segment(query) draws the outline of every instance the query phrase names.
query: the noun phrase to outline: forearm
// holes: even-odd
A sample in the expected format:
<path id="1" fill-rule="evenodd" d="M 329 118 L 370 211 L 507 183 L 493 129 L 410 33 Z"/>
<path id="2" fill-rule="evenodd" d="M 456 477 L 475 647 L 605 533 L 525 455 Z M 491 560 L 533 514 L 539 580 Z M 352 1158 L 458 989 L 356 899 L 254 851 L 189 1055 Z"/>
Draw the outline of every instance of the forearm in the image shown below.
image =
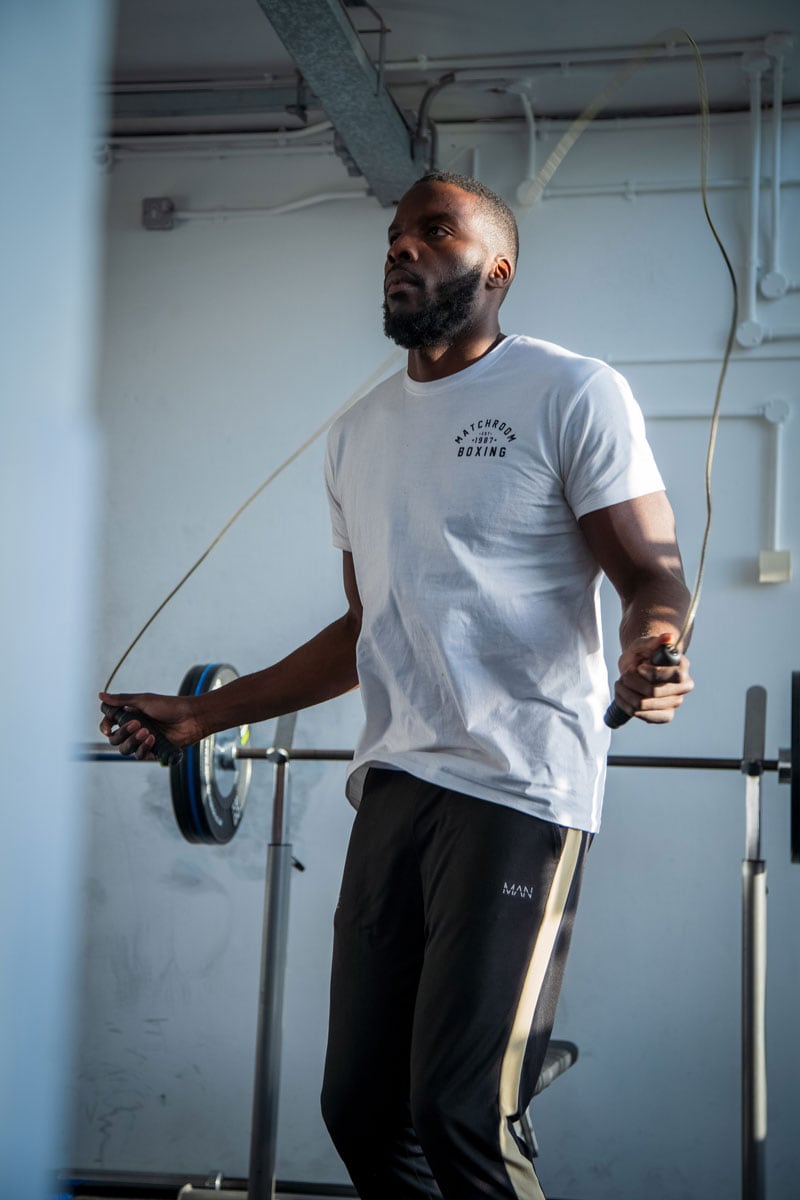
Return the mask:
<path id="1" fill-rule="evenodd" d="M 623 651 L 640 638 L 656 637 L 668 634 L 673 642 L 678 641 L 690 603 L 690 594 L 681 574 L 677 572 L 664 571 L 642 577 L 628 594 L 622 597 L 622 617 L 619 630 L 620 646 Z M 690 630 L 684 638 L 682 649 L 687 647 L 690 636 Z"/>
<path id="2" fill-rule="evenodd" d="M 358 685 L 355 649 L 359 630 L 357 620 L 349 613 L 324 629 L 312 639 L 275 664 L 261 671 L 241 677 L 227 685 L 196 698 L 196 717 L 204 736 L 243 724 L 267 720 L 323 702 L 350 690 Z"/>
<path id="3" fill-rule="evenodd" d="M 591 550 L 616 589 L 622 604 L 620 674 L 615 684 L 615 700 L 626 713 L 656 723 L 670 722 L 683 697 L 693 687 L 686 657 L 683 653 L 677 665 L 654 665 L 653 660 L 662 639 L 678 642 L 691 601 L 684 580 L 671 509 L 664 493 L 660 491 L 588 514 L 579 522 Z M 688 634 L 682 639 L 681 650 L 686 650 Z"/>

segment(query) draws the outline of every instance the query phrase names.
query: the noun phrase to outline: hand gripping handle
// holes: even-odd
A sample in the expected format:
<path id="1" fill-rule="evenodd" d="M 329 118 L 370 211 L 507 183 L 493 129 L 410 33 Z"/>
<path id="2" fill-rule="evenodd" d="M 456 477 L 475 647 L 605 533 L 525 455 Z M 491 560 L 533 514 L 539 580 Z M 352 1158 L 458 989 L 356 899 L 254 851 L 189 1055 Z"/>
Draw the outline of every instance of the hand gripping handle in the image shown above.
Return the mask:
<path id="1" fill-rule="evenodd" d="M 660 645 L 651 660 L 652 664 L 656 666 L 677 666 L 681 658 L 681 651 L 675 646 L 669 643 Z M 625 724 L 631 719 L 631 715 L 626 712 L 613 700 L 604 714 L 604 722 L 610 729 L 616 729 Z"/>
<path id="2" fill-rule="evenodd" d="M 183 751 L 169 740 L 158 723 L 139 710 L 122 707 L 115 708 L 103 703 L 102 710 L 116 725 L 121 727 L 132 721 L 137 721 L 156 739 L 152 751 L 158 759 L 162 766 L 170 766 L 179 764 L 183 757 Z"/>

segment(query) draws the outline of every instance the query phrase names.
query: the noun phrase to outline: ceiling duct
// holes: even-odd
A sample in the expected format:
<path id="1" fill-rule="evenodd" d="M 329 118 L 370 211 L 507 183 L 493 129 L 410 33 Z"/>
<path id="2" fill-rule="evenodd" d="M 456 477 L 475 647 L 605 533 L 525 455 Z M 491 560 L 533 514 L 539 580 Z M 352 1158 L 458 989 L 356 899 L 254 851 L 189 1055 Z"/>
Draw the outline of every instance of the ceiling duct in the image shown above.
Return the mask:
<path id="1" fill-rule="evenodd" d="M 415 161 L 412 146 L 412 133 L 386 89 L 338 0 L 258 0 L 259 4 L 339 135 L 348 157 L 366 179 L 371 191 L 383 206 L 392 206 L 423 172 L 424 162 Z"/>

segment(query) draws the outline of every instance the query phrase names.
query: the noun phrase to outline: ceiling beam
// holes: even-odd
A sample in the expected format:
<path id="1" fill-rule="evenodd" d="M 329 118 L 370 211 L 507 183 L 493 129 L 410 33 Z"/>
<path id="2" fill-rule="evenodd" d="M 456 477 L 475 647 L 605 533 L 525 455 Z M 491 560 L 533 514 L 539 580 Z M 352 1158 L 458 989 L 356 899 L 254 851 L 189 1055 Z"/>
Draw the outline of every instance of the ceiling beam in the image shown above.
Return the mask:
<path id="1" fill-rule="evenodd" d="M 258 0 L 259 4 L 288 51 L 311 91 L 316 95 L 358 169 L 364 175 L 371 190 L 382 205 L 393 206 L 423 172 L 424 164 L 413 161 L 412 134 L 392 99 L 387 92 L 338 0 Z"/>

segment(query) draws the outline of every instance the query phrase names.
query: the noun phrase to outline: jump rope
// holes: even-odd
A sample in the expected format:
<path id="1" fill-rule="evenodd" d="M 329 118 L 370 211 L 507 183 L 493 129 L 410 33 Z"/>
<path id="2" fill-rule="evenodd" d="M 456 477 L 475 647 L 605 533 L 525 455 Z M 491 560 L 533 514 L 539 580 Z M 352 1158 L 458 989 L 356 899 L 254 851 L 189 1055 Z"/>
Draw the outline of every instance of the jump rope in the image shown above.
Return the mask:
<path id="1" fill-rule="evenodd" d="M 569 126 L 520 200 L 526 213 L 536 204 L 567 155 L 588 127 L 631 76 L 637 72 L 658 48 L 680 41 L 688 42 L 695 64 L 701 115 L 700 150 L 700 189 L 705 219 L 725 264 L 732 288 L 732 313 L 713 404 L 704 472 L 706 515 L 696 579 L 684 622 L 675 641 L 660 645 L 650 662 L 657 666 L 677 666 L 681 657 L 681 647 L 694 623 L 702 589 L 712 520 L 712 495 L 711 480 L 717 437 L 723 388 L 734 344 L 738 307 L 738 287 L 730 259 L 712 219 L 708 206 L 707 177 L 710 148 L 710 114 L 703 59 L 697 43 L 685 29 L 673 29 L 659 35 L 641 46 Z M 362 396 L 368 392 L 405 353 L 401 349 L 393 352 L 345 402 L 277 467 L 263 481 L 239 507 L 151 615 L 128 646 L 112 670 L 104 689 L 107 693 L 115 677 L 140 639 L 250 505 L 345 412 Z M 103 710 L 117 726 L 136 720 L 156 738 L 152 751 L 164 767 L 174 765 L 182 759 L 182 750 L 169 741 L 156 722 L 136 709 L 103 704 Z M 605 713 L 605 724 L 615 730 L 631 717 L 613 701 Z"/>

